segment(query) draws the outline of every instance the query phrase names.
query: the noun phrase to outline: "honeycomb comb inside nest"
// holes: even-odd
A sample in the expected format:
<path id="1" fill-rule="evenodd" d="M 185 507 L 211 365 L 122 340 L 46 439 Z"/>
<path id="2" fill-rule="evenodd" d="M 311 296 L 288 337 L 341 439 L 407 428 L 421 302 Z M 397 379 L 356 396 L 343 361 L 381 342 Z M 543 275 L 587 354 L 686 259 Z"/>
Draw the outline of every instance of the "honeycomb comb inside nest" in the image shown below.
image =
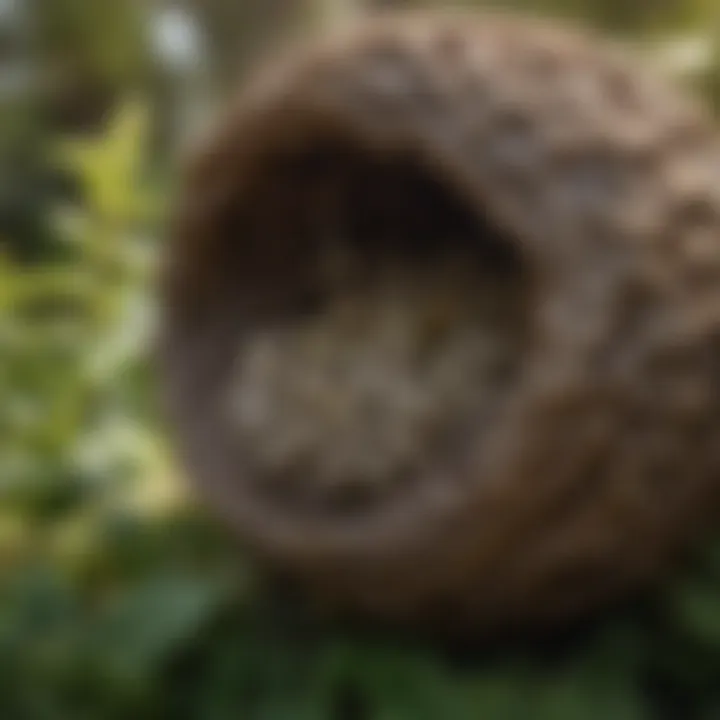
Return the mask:
<path id="1" fill-rule="evenodd" d="M 289 53 L 244 90 L 189 172 L 168 257 L 163 364 L 170 408 L 190 472 L 203 494 L 266 563 L 300 582 L 309 593 L 331 606 L 402 622 L 481 628 L 565 621 L 656 577 L 716 514 L 720 481 L 720 364 L 720 154 L 712 123 L 699 108 L 612 47 L 583 33 L 507 16 L 428 14 L 385 19 Z"/>

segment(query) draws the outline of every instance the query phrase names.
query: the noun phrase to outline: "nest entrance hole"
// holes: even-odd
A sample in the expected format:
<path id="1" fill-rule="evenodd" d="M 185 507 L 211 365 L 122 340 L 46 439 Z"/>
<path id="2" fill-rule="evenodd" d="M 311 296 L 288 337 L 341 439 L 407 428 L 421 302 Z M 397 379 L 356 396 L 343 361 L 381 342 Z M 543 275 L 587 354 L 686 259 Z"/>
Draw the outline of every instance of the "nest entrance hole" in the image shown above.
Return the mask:
<path id="1" fill-rule="evenodd" d="M 275 153 L 260 164 L 238 212 L 241 229 L 232 234 L 236 255 L 228 265 L 244 330 L 236 348 L 230 390 L 223 394 L 239 450 L 264 492 L 314 509 L 364 511 L 389 495 L 440 472 L 449 475 L 452 464 L 478 442 L 519 368 L 525 334 L 528 282 L 518 246 L 456 192 L 438 170 L 404 153 L 374 153 L 346 141 L 326 139 L 291 152 Z"/>

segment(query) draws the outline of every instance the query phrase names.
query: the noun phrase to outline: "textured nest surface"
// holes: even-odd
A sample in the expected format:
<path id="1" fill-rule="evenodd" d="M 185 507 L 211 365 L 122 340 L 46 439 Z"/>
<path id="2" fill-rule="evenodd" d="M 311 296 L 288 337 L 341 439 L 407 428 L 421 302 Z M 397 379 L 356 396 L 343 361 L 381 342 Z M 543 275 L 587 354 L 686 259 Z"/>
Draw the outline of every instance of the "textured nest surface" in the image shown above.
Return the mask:
<path id="1" fill-rule="evenodd" d="M 490 15 L 417 15 L 385 20 L 296 51 L 267 69 L 242 95 L 199 155 L 180 198 L 166 281 L 164 364 L 170 405 L 188 467 L 200 490 L 261 557 L 337 607 L 403 621 L 445 621 L 466 626 L 542 623 L 571 617 L 656 576 L 699 529 L 714 519 L 720 484 L 720 156 L 712 125 L 703 113 L 614 49 L 580 33 L 515 18 Z"/>

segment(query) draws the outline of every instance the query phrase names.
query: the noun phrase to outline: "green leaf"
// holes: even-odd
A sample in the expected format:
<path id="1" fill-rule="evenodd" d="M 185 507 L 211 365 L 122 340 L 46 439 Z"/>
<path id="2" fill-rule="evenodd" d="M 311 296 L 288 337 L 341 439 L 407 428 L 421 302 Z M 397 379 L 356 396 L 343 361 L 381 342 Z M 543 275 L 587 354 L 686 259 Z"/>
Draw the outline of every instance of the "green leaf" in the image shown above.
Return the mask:
<path id="1" fill-rule="evenodd" d="M 334 660 L 334 672 L 339 677 L 345 677 L 369 705 L 376 720 L 442 720 L 445 716 L 463 720 L 476 717 L 471 694 L 461 678 L 453 675 L 440 659 L 427 652 L 406 650 L 388 645 L 358 645 L 336 648 Z"/>
<path id="2" fill-rule="evenodd" d="M 227 598 L 227 586 L 222 582 L 213 582 L 209 579 L 167 576 L 154 578 L 128 591 L 114 602 L 101 620 L 95 634 L 95 649 L 97 660 L 108 675 L 121 681 L 134 682 L 156 677 L 175 654 L 193 644 L 206 624 L 212 620 Z"/>
<path id="3" fill-rule="evenodd" d="M 669 600 L 670 611 L 680 629 L 697 642 L 705 646 L 712 646 L 720 652 L 720 579 L 705 575 L 704 577 L 691 580 L 672 590 Z"/>

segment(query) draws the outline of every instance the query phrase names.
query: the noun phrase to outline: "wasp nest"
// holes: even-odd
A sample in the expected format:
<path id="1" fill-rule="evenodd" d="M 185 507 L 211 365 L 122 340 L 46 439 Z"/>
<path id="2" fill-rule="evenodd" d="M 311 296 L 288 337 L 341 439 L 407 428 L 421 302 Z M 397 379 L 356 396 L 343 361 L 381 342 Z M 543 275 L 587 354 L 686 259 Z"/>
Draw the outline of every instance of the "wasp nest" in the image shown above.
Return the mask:
<path id="1" fill-rule="evenodd" d="M 427 15 L 385 19 L 290 54 L 247 86 L 189 172 L 168 264 L 164 355 L 169 399 L 188 466 L 200 489 L 264 561 L 301 582 L 311 593 L 337 607 L 396 620 L 419 622 L 445 619 L 468 627 L 566 620 L 656 576 L 715 514 L 720 478 L 720 156 L 712 124 L 698 108 L 616 50 L 583 33 L 501 15 Z"/>

